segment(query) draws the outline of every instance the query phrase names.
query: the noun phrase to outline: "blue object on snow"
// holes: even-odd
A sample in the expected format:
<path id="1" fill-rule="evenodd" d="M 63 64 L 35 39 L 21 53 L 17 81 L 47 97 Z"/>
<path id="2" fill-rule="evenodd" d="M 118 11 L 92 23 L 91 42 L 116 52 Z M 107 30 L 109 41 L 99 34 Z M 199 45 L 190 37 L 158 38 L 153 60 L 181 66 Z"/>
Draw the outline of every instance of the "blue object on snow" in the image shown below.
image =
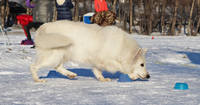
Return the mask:
<path id="1" fill-rule="evenodd" d="M 189 89 L 188 84 L 186 83 L 176 83 L 174 87 L 174 89 L 181 90 L 185 90 Z"/>
<path id="2" fill-rule="evenodd" d="M 84 16 L 83 19 L 84 17 L 83 21 L 84 19 L 84 23 L 88 24 L 92 24 L 91 20 L 91 16 Z"/>
<path id="3" fill-rule="evenodd" d="M 127 75 L 129 74 L 120 74 L 118 82 L 132 82 L 133 80 Z"/>

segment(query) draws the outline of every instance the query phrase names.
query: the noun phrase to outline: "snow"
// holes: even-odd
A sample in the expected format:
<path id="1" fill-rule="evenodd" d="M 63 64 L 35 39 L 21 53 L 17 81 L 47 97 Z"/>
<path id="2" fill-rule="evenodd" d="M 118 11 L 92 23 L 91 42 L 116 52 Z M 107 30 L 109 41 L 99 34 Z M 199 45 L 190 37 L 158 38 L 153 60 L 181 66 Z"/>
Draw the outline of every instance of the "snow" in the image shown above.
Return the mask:
<path id="1" fill-rule="evenodd" d="M 131 34 L 143 48 L 149 48 L 146 57 L 148 70 L 151 75 L 151 79 L 147 81 L 138 80 L 131 82 L 118 82 L 119 73 L 113 74 L 103 73 L 114 80 L 110 82 L 100 82 L 95 79 L 90 69 L 86 68 L 84 69 L 79 65 L 71 63 L 67 63 L 65 66 L 70 68 L 71 71 L 76 72 L 79 76 L 72 80 L 63 77 L 51 78 L 47 76 L 50 71 L 56 71 L 51 68 L 45 68 L 39 71 L 39 76 L 48 80 L 46 83 L 37 83 L 33 82 L 29 68 L 29 66 L 34 59 L 36 53 L 35 50 L 30 48 L 32 46 L 26 46 L 20 45 L 21 40 L 25 39 L 22 29 L 13 29 L 8 34 L 10 45 L 5 46 L 4 44 L 7 40 L 0 32 L 0 104 L 7 105 L 47 105 L 51 104 L 66 105 L 200 105 L 200 42 L 200 37 L 172 36 L 154 36 L 153 40 L 151 36 L 146 36 L 134 34 Z M 183 82 L 188 84 L 189 88 L 188 90 L 177 90 L 173 89 L 176 82 Z"/>

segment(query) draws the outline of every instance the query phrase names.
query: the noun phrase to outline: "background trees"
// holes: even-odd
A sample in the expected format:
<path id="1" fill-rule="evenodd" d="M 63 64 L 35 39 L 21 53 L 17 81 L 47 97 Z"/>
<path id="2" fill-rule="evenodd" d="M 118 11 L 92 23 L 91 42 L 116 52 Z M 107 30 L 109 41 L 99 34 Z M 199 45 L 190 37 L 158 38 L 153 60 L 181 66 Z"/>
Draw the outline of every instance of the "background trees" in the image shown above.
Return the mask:
<path id="1" fill-rule="evenodd" d="M 158 32 L 162 35 L 178 35 L 181 33 L 194 36 L 198 34 L 199 33 L 200 21 L 200 0 L 107 0 L 108 4 L 110 10 L 114 11 L 117 15 L 118 25 L 129 32 L 137 32 L 137 33 L 149 35 L 154 32 Z M 73 0 L 76 2 L 79 1 L 79 4 L 83 3 L 84 12 L 87 12 L 94 11 L 92 4 L 93 0 Z M 84 14 L 83 12 L 80 13 Z M 92 6 L 87 6 L 90 5 Z M 81 8 L 80 6 L 78 7 Z"/>
<path id="2" fill-rule="evenodd" d="M 195 36 L 199 33 L 200 21 L 200 0 L 106 0 L 108 5 L 109 9 L 113 11 L 117 14 L 117 25 L 130 33 L 133 32 L 141 34 L 150 35 L 155 32 L 159 33 L 162 35 L 178 35 L 181 33 L 183 33 L 190 36 L 190 35 Z M 82 20 L 82 16 L 86 13 L 90 12 L 94 12 L 94 8 L 93 4 L 94 0 L 72 0 L 74 4 L 75 5 L 73 10 L 74 16 L 74 21 L 78 21 Z M 1 16 L 6 16 L 5 14 L 6 8 L 5 7 L 1 7 Z M 2 21 L 4 20 L 1 17 Z M 4 0 L 2 1 L 6 1 L 8 0 Z M 6 3 L 2 3 L 0 4 L 4 4 Z"/>

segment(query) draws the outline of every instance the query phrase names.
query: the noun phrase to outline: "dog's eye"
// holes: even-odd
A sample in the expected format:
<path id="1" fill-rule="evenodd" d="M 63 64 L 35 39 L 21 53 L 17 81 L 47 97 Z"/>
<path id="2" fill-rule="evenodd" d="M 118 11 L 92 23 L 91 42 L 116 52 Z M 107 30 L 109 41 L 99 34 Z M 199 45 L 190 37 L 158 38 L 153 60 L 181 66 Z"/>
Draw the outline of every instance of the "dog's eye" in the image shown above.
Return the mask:
<path id="1" fill-rule="evenodd" d="M 144 67 L 144 64 L 142 62 L 141 66 Z"/>

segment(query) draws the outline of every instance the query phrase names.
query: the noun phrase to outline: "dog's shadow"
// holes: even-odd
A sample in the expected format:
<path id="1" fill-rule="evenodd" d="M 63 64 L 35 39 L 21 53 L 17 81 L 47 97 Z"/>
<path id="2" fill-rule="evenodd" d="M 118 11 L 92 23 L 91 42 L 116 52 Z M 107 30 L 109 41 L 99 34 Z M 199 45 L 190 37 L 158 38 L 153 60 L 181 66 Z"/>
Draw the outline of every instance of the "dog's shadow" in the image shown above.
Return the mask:
<path id="1" fill-rule="evenodd" d="M 77 69 L 67 69 L 70 70 L 70 71 L 75 73 L 79 76 L 87 77 L 91 77 L 95 78 L 95 77 L 91 69 L 84 69 L 81 68 Z M 54 70 L 52 70 L 46 75 L 48 76 L 42 76 L 39 78 L 61 78 L 73 80 L 77 80 L 77 78 L 71 79 L 66 76 L 65 76 L 58 72 Z M 118 72 L 117 72 L 113 74 L 105 71 L 102 72 L 102 73 L 105 78 L 108 78 L 115 79 L 119 78 L 120 74 L 122 73 Z"/>

